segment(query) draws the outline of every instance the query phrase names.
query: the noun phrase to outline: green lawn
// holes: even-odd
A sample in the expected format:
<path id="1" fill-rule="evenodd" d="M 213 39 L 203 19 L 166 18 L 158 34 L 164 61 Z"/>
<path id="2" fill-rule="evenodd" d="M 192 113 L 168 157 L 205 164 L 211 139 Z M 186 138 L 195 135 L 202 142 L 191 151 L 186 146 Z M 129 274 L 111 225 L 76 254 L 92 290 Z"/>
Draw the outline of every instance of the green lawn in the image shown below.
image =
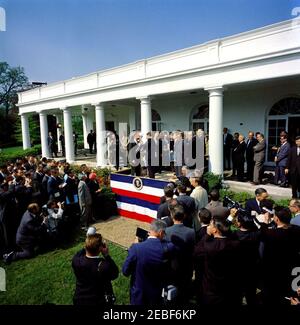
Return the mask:
<path id="1" fill-rule="evenodd" d="M 3 154 L 12 154 L 16 152 L 17 151 L 23 150 L 23 147 L 21 146 L 18 146 L 14 147 L 2 148 L 1 151 Z"/>
<path id="2" fill-rule="evenodd" d="M 5 265 L 0 261 L 0 266 L 6 270 L 7 283 L 6 288 L 6 292 L 0 292 L 0 305 L 6 304 L 39 305 L 48 303 L 55 304 L 61 304 L 65 305 L 72 304 L 72 298 L 75 286 L 75 278 L 72 271 L 71 262 L 73 255 L 83 247 L 83 241 L 72 245 L 74 246 L 64 249 L 58 249 L 38 256 L 30 260 L 23 260 L 17 261 L 9 265 Z M 117 298 L 117 304 L 129 304 L 129 279 L 124 277 L 120 272 L 119 278 L 113 281 L 114 292 Z M 117 264 L 120 270 L 123 263 L 128 253 L 122 248 L 113 244 L 109 243 L 110 254 Z"/>

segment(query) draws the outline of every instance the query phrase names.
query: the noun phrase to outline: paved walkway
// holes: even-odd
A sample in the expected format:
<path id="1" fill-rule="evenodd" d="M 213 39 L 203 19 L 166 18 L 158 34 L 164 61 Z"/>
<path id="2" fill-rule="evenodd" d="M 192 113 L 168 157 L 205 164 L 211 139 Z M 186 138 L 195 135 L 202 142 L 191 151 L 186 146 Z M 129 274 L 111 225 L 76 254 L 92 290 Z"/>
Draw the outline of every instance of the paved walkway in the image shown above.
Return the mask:
<path id="1" fill-rule="evenodd" d="M 112 217 L 105 221 L 101 221 L 92 225 L 96 227 L 98 233 L 100 233 L 104 238 L 121 246 L 127 248 L 129 248 L 135 239 L 136 227 L 140 227 L 146 230 L 149 230 L 149 224 L 147 223 L 131 219 L 118 216 L 114 216 L 116 217 Z"/>

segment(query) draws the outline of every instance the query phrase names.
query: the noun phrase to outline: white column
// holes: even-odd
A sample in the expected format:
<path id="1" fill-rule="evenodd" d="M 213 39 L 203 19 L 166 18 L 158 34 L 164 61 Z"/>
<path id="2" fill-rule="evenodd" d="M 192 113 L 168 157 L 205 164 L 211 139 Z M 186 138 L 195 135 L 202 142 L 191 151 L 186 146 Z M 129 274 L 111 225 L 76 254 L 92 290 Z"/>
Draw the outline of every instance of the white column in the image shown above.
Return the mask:
<path id="1" fill-rule="evenodd" d="M 62 152 L 62 148 L 61 143 L 59 140 L 60 137 L 62 133 L 62 129 L 57 127 L 57 138 L 58 152 Z M 60 114 L 56 114 L 54 115 L 56 119 L 56 127 L 57 125 L 62 123 L 62 115 Z"/>
<path id="2" fill-rule="evenodd" d="M 48 145 L 48 125 L 47 116 L 46 112 L 41 111 L 37 113 L 39 113 L 40 127 L 41 142 L 42 152 L 42 157 L 50 157 L 50 155 Z"/>
<path id="3" fill-rule="evenodd" d="M 105 122 L 104 107 L 102 103 L 100 103 L 93 105 L 95 106 L 96 124 L 96 134 L 97 154 L 97 166 L 102 167 L 106 166 L 107 165 L 107 161 L 105 157 L 106 151 L 106 141 Z"/>
<path id="4" fill-rule="evenodd" d="M 87 140 L 87 136 L 89 132 L 87 122 L 87 112 L 82 112 L 83 131 L 84 145 L 84 149 L 88 149 L 89 147 Z"/>
<path id="5" fill-rule="evenodd" d="M 61 109 L 63 110 L 64 126 L 65 147 L 66 162 L 73 163 L 75 159 L 74 156 L 74 147 L 73 138 L 72 119 L 72 114 L 70 108 L 66 107 L 62 107 Z"/>
<path id="6" fill-rule="evenodd" d="M 24 114 L 21 114 L 21 125 L 22 131 L 23 149 L 25 150 L 31 147 L 30 138 L 29 125 L 28 120 L 28 116 Z"/>
<path id="7" fill-rule="evenodd" d="M 206 88 L 209 93 L 209 171 L 215 174 L 223 175 L 223 89 L 222 87 Z"/>
<path id="8" fill-rule="evenodd" d="M 151 105 L 151 101 L 150 97 L 141 97 L 143 98 L 138 98 L 136 99 L 140 99 L 141 119 L 141 132 L 143 136 L 146 136 L 147 133 L 152 130 L 152 122 Z"/>

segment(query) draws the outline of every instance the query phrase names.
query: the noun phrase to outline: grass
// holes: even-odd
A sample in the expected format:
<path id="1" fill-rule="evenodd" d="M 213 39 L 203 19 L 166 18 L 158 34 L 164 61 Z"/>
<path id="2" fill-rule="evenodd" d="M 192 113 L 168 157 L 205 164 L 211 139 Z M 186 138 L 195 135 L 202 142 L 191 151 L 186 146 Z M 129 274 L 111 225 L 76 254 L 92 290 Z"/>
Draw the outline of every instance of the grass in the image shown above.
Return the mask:
<path id="1" fill-rule="evenodd" d="M 71 247 L 58 249 L 35 257 L 29 260 L 22 260 L 14 262 L 10 265 L 5 265 L 1 262 L 0 266 L 5 269 L 7 279 L 5 292 L 0 292 L 0 305 L 39 305 L 46 304 L 71 305 L 75 286 L 75 277 L 72 270 L 71 261 L 75 253 L 83 247 L 83 237 L 80 240 Z M 124 277 L 120 272 L 119 277 L 113 282 L 114 292 L 117 299 L 116 305 L 129 304 L 129 279 Z M 124 249 L 109 242 L 110 254 L 118 266 L 120 271 L 127 254 Z"/>
<path id="2" fill-rule="evenodd" d="M 21 146 L 18 146 L 14 147 L 2 148 L 1 151 L 3 154 L 13 154 L 17 151 L 23 150 L 23 147 Z"/>

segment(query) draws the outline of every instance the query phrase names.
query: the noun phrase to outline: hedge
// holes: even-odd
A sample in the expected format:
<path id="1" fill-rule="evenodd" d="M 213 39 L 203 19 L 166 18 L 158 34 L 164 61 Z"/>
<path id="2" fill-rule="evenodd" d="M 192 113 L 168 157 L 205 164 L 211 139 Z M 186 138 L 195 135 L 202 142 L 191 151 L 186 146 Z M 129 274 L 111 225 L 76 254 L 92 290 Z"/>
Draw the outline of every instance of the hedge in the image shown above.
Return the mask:
<path id="1" fill-rule="evenodd" d="M 2 150 L 0 153 L 0 166 L 6 165 L 9 163 L 14 162 L 18 159 L 21 159 L 25 157 L 26 156 L 31 156 L 29 155 L 36 156 L 41 154 L 41 145 L 35 145 L 34 147 L 24 150 L 20 149 L 16 150 L 12 153 L 4 153 Z"/>

